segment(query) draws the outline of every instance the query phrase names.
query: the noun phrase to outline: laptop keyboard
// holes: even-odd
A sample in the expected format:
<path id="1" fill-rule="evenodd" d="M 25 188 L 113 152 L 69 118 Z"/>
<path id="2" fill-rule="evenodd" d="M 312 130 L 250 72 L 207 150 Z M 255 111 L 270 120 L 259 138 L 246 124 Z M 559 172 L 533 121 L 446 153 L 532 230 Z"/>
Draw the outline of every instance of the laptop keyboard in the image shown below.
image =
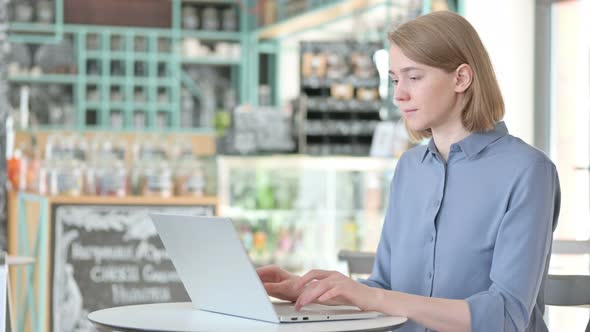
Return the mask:
<path id="1" fill-rule="evenodd" d="M 296 310 L 293 304 L 283 304 L 279 305 L 275 304 L 275 309 L 278 315 L 283 316 L 300 316 L 323 315 L 329 316 L 331 315 L 354 314 L 360 313 L 361 311 L 357 309 L 341 309 L 333 310 L 325 309 L 321 310 L 313 309 L 306 309 L 305 307 L 299 311 Z"/>

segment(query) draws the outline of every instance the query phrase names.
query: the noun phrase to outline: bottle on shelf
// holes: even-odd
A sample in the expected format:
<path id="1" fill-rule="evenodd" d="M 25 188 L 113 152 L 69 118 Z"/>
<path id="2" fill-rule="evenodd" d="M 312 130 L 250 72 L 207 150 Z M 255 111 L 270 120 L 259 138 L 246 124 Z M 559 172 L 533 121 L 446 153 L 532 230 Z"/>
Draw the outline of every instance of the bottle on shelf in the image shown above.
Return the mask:
<path id="1" fill-rule="evenodd" d="M 222 29 L 226 31 L 236 31 L 238 28 L 238 22 L 236 10 L 235 8 L 229 7 L 231 8 L 227 8 L 222 11 Z"/>
<path id="2" fill-rule="evenodd" d="M 199 20 L 198 11 L 197 7 L 189 5 L 182 7 L 182 25 L 183 29 L 189 30 L 193 30 L 198 29 L 199 25 Z"/>
<path id="3" fill-rule="evenodd" d="M 54 22 L 54 5 L 52 1 L 42 0 L 37 2 L 36 7 L 36 18 L 37 22 L 46 24 L 50 24 Z"/>
<path id="4" fill-rule="evenodd" d="M 206 189 L 206 177 L 201 162 L 195 159 L 180 160 L 176 167 L 175 174 L 175 180 L 176 194 L 179 196 L 204 196 Z"/>
<path id="5" fill-rule="evenodd" d="M 144 169 L 142 185 L 142 194 L 146 196 L 150 196 L 171 197 L 173 194 L 173 182 L 171 169 L 168 163 L 162 160 L 162 161 Z"/>
<path id="6" fill-rule="evenodd" d="M 92 159 L 87 169 L 87 193 L 92 195 L 107 196 L 116 196 L 121 197 L 129 195 L 130 187 L 129 172 L 125 165 L 126 151 L 126 147 L 124 143 L 116 139 L 115 135 L 97 135 L 92 145 Z"/>
<path id="7" fill-rule="evenodd" d="M 128 172 L 123 162 L 113 158 L 114 159 L 107 159 L 96 165 L 96 185 L 95 189 L 98 196 L 112 196 L 123 197 L 129 195 L 129 187 Z"/>
<path id="8" fill-rule="evenodd" d="M 213 31 L 215 30 L 219 30 L 219 25 L 220 25 L 217 8 L 211 6 L 203 8 L 202 13 L 202 29 L 205 30 L 209 30 Z"/>
<path id="9" fill-rule="evenodd" d="M 80 161 L 73 159 L 66 159 L 66 160 L 53 161 L 53 167 L 49 168 L 48 177 L 48 193 L 51 195 L 61 195 L 78 196 L 82 195 L 84 186 L 83 173 L 83 165 Z"/>
<path id="10" fill-rule="evenodd" d="M 13 19 L 17 22 L 31 22 L 33 19 L 33 7 L 31 3 L 23 1 L 15 1 L 14 14 L 14 15 Z"/>
<path id="11" fill-rule="evenodd" d="M 21 185 L 20 183 L 21 177 L 20 175 L 21 173 L 22 152 L 18 149 L 15 149 L 13 153 L 9 156 L 7 156 L 7 173 L 8 181 L 10 185 L 13 190 L 18 190 Z"/>

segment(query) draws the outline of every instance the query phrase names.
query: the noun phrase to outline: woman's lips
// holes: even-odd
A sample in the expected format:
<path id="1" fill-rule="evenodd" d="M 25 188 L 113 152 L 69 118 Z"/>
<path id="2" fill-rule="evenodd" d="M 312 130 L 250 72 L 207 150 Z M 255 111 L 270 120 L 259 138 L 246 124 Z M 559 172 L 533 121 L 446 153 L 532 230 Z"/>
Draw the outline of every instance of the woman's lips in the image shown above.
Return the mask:
<path id="1" fill-rule="evenodd" d="M 418 110 L 416 109 L 405 109 L 401 111 L 406 115 L 409 115 L 414 113 Z"/>

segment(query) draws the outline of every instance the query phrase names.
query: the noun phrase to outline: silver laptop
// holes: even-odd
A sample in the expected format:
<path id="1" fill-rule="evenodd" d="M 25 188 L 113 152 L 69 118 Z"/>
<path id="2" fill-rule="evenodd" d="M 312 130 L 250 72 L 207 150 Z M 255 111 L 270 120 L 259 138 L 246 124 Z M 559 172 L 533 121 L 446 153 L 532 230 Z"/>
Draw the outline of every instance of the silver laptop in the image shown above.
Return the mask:
<path id="1" fill-rule="evenodd" d="M 203 217 L 167 214 L 150 214 L 153 223 L 196 309 L 277 323 L 374 318 L 382 314 L 375 312 L 365 312 L 350 306 L 328 306 L 313 304 L 306 306 L 300 311 L 296 311 L 292 303 L 273 303 L 269 298 L 246 252 L 230 219 L 215 217 Z"/>

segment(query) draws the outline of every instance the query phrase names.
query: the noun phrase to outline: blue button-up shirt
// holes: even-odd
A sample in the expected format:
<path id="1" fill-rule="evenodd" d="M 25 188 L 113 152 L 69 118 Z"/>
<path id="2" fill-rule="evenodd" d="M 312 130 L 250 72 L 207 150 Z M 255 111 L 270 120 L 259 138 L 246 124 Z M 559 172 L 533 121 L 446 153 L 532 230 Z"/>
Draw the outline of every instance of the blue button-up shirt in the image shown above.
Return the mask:
<path id="1" fill-rule="evenodd" d="M 465 299 L 469 305 L 472 331 L 547 331 L 543 320 L 544 304 L 542 288 L 547 274 L 553 231 L 556 227 L 560 204 L 560 186 L 555 166 L 546 155 L 513 136 L 509 135 L 504 122 L 499 122 L 493 131 L 472 134 L 461 141 L 451 145 L 447 163 L 441 156 L 432 139 L 428 146 L 418 146 L 404 153 L 399 161 L 392 181 L 388 208 L 372 274 L 367 280 L 361 281 L 367 285 L 424 296 L 452 299 Z M 410 321 L 398 331 L 425 331 L 424 327 Z"/>

